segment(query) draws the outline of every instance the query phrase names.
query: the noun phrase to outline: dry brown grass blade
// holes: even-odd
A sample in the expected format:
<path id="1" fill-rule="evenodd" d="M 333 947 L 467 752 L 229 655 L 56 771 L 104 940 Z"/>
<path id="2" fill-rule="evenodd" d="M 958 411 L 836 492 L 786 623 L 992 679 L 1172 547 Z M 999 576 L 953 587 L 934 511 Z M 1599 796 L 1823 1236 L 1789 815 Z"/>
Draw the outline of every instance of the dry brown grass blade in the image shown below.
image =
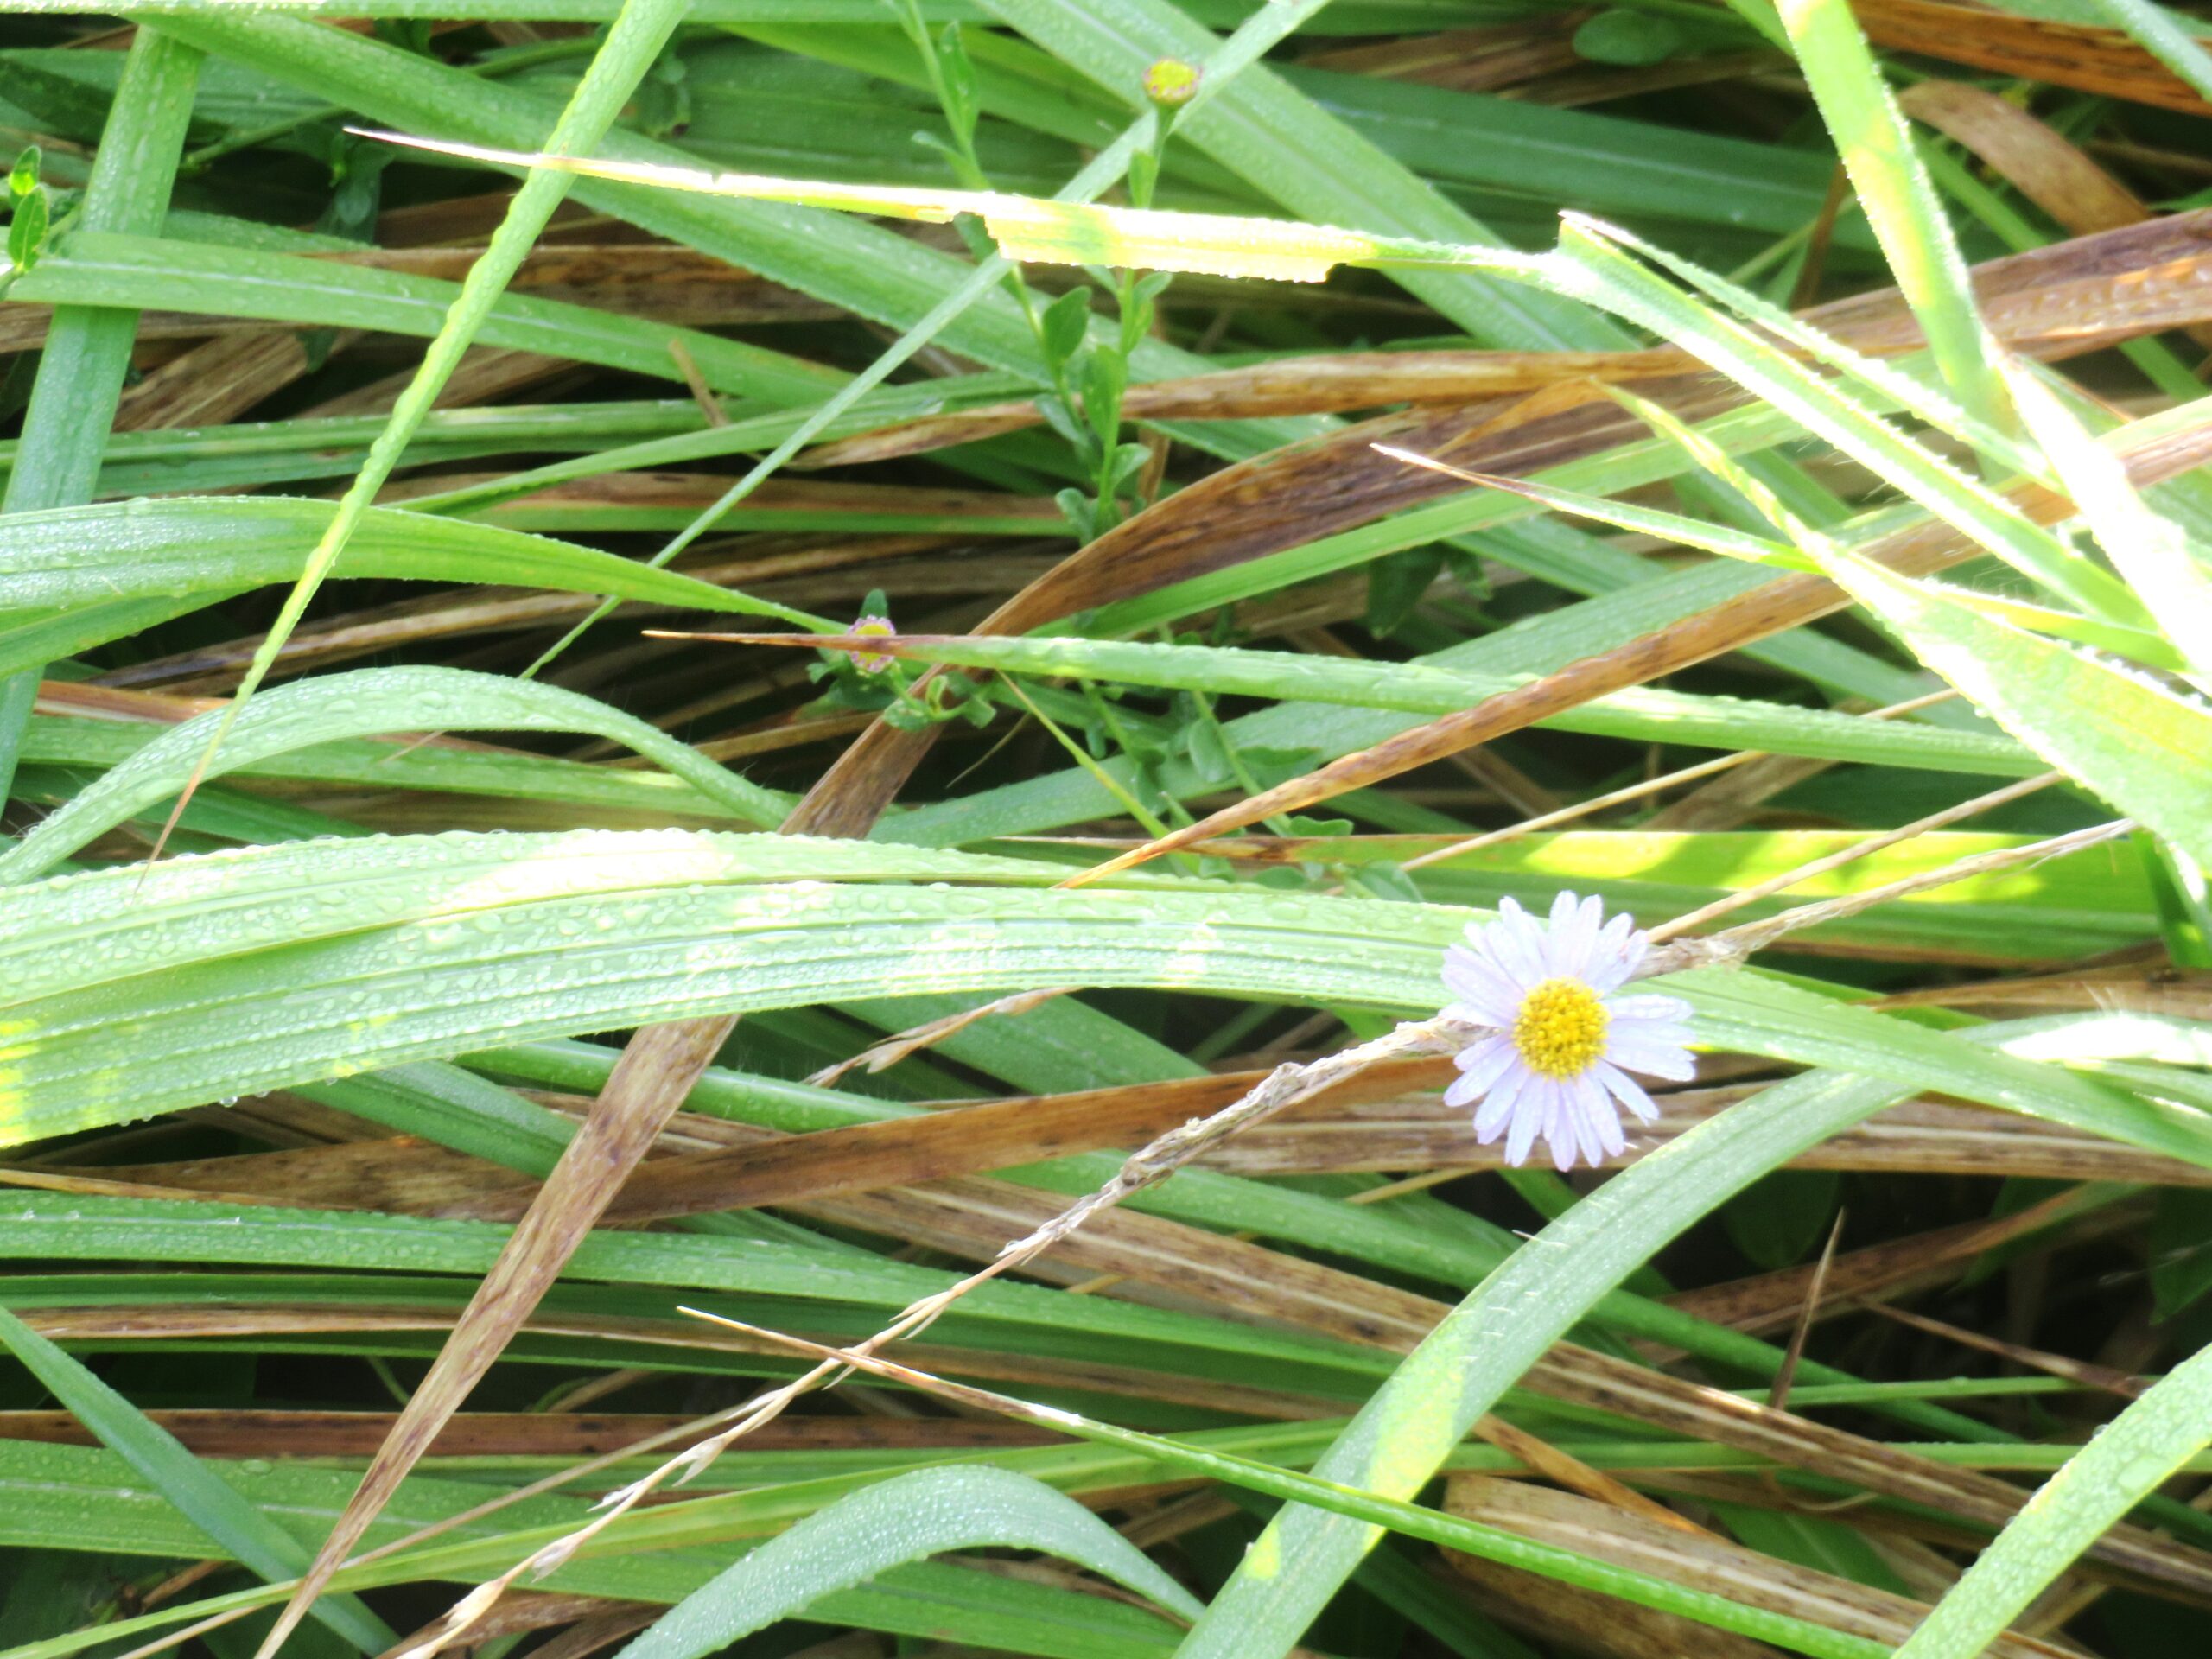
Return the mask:
<path id="1" fill-rule="evenodd" d="M 264 1645 L 275 1652 L 440 1432 L 499 1355 L 588 1233 L 636 1162 L 649 1150 L 700 1071 L 712 1059 L 721 1036 L 694 1024 L 661 1026 L 639 1033 L 624 1053 L 595 1108 L 582 1125 L 472 1298 L 440 1354 L 410 1399 Z M 663 1072 L 688 1073 L 683 1089 L 671 1094 L 662 1086 Z"/>
<path id="2" fill-rule="evenodd" d="M 827 513 L 1020 521 L 1037 533 L 1051 533 L 1065 522 L 1053 501 L 997 493 L 914 486 L 855 483 L 820 480 L 772 480 L 756 488 L 741 510 L 753 518 L 788 515 L 804 529 L 807 520 Z M 728 489 L 728 480 L 721 474 L 640 471 L 604 473 L 553 486 L 482 509 L 474 516 L 493 521 L 533 510 L 571 508 L 632 508 L 696 514 L 713 505 Z M 499 482 L 503 474 L 439 475 L 397 482 L 381 498 L 386 505 L 401 504 L 417 496 Z M 973 534 L 1033 533 L 988 530 Z"/>
<path id="3" fill-rule="evenodd" d="M 454 1326 L 451 1310 L 438 1307 L 334 1308 L 324 1304 L 275 1302 L 248 1306 L 162 1303 L 24 1310 L 22 1317 L 34 1329 L 60 1343 L 216 1341 L 248 1344 L 373 1333 L 444 1333 Z M 1042 1389 L 1076 1390 L 1279 1421 L 1301 1421 L 1341 1414 L 1344 1400 L 1141 1368 L 979 1349 L 904 1342 L 896 1350 L 914 1363 L 960 1375 Z M 672 1355 L 704 1351 L 752 1356 L 781 1356 L 786 1347 L 702 1326 L 695 1320 L 547 1313 L 542 1309 L 518 1327 L 530 1334 L 664 1350 Z M 727 1419 L 706 1421 L 709 1432 Z"/>
<path id="4" fill-rule="evenodd" d="M 1613 353 L 1448 351 L 1374 352 L 1278 359 L 1254 365 L 1133 385 L 1123 399 L 1125 418 L 1147 421 L 1237 419 L 1351 411 L 1402 403 L 1437 404 L 1526 395 L 1561 383 L 1592 380 L 1617 383 L 1696 372 L 1700 365 L 1686 353 L 1669 348 Z M 898 458 L 1041 424 L 1043 416 L 1032 400 L 929 416 L 831 442 L 806 453 L 809 470 Z"/>
<path id="5" fill-rule="evenodd" d="M 1845 608 L 1849 601 L 1825 578 L 1800 575 L 1776 581 L 1711 609 L 1404 733 L 1255 796 L 1063 882 L 1077 887 L 1183 848 L 1380 781 L 1614 692 L 1638 685 Z M 2124 429 L 2112 446 L 2138 484 L 2155 483 L 2212 459 L 2212 416 L 2190 427 L 2132 442 Z M 1919 575 L 1948 568 L 1980 550 L 1948 526 L 1928 520 L 1867 547 L 1866 552 L 1900 575 Z M 2014 506 L 2038 522 L 2056 522 L 2074 512 L 2071 502 L 2034 484 L 2020 484 L 2006 492 Z"/>
<path id="6" fill-rule="evenodd" d="M 1210 475 L 1095 540 L 977 625 L 977 633 L 1020 633 L 1084 608 L 1156 590 L 1332 533 L 1459 488 L 1454 481 L 1386 461 L 1371 449 L 1382 441 L 1494 473 L 1524 474 L 1649 435 L 1634 416 L 1603 399 L 1522 423 L 1505 422 L 1513 401 L 1491 398 L 1464 407 L 1412 410 L 1263 455 Z M 2212 305 L 2204 275 L 2212 270 L 2211 209 L 2037 249 L 1975 268 L 1975 297 L 1991 329 L 2014 349 L 2050 357 L 2095 349 L 2133 334 L 2204 319 Z M 817 833 L 858 836 L 873 825 L 934 742 L 937 728 L 905 732 L 878 720 L 817 783 L 809 797 Z M 1890 289 L 1813 308 L 1808 320 L 1866 352 L 1902 350 L 1918 344 L 1919 334 L 1897 291 Z M 1718 413 L 1740 397 L 1713 375 L 1653 382 L 1644 389 L 1688 418 Z"/>
<path id="7" fill-rule="evenodd" d="M 1496 24 L 1439 31 L 1394 41 L 1327 48 L 1309 54 L 1299 60 L 1304 66 L 1384 79 L 1408 80 L 1465 91 L 1492 91 L 1554 72 L 1583 67 L 1586 61 L 1573 48 L 1573 35 L 1596 11 L 1592 7 Z"/>
<path id="8" fill-rule="evenodd" d="M 163 363 L 124 391 L 119 401 L 114 430 L 130 430 L 218 424 L 232 420 L 318 366 L 297 332 L 277 329 L 243 335 L 220 334 Z M 347 332 L 334 342 L 333 353 L 344 349 L 356 336 Z"/>
<path id="9" fill-rule="evenodd" d="M 2118 29 L 2063 23 L 1982 6 L 1951 3 L 1945 0 L 1853 0 L 1853 9 L 1870 39 L 1880 46 L 2033 80 L 2202 116 L 2212 116 L 2212 106 L 2157 58 Z"/>
<path id="10" fill-rule="evenodd" d="M 2019 105 L 1984 89 L 1959 83 L 1929 79 L 1899 92 L 1899 104 L 1908 113 L 1957 142 L 2047 213 L 2071 236 L 2080 237 L 2141 223 L 2152 217 L 2150 208 L 2082 149 Z M 2200 344 L 2212 346 L 2212 329 L 2199 327 L 2188 331 Z"/>
<path id="11" fill-rule="evenodd" d="M 1811 1300 L 1815 1316 L 1823 1318 L 1849 1304 L 1948 1283 L 1963 1266 L 1987 1251 L 2055 1228 L 2062 1239 L 2106 1232 L 2140 1219 L 2142 1205 L 2111 1206 L 2081 1217 L 2079 1194 L 2071 1188 L 2008 1216 L 1915 1235 L 1838 1255 L 1821 1275 L 1811 1266 L 1798 1266 L 1669 1297 L 1669 1306 L 1731 1328 L 1756 1333 L 1791 1323 Z M 1815 1297 L 1815 1278 L 1822 1280 Z"/>
<path id="12" fill-rule="evenodd" d="M 1908 113 L 1961 143 L 2075 237 L 2138 223 L 2151 217 L 2149 211 L 2130 191 L 2069 141 L 2018 104 L 1975 86 L 1931 79 L 1899 92 L 1898 101 Z"/>
<path id="13" fill-rule="evenodd" d="M 1447 1549 L 1441 1552 L 1443 1583 L 1487 1618 L 1545 1644 L 1544 1651 L 1597 1656 L 1603 1659 L 1781 1659 L 1782 1650 L 1747 1637 L 1712 1628 L 1684 1616 L 1634 1604 L 1526 1571 Z"/>
<path id="14" fill-rule="evenodd" d="M 1570 382 L 1635 383 L 1696 376 L 1701 365 L 1674 347 L 1618 353 L 1407 352 L 1278 359 L 1269 363 L 1132 386 L 1123 409 L 1132 420 L 1224 419 L 1351 411 L 1395 404 L 1458 404 L 1519 396 Z M 2133 246 L 2149 280 L 2123 280 L 2109 257 L 2118 248 L 2087 233 L 2112 226 L 2085 223 L 2080 240 L 2055 245 L 2087 262 L 2077 271 L 2050 264 L 2049 249 L 1979 267 L 1976 289 L 1993 332 L 2017 349 L 2050 357 L 2089 349 L 2089 341 L 2198 319 L 2206 303 L 2191 294 L 2190 277 L 2205 263 L 2202 247 L 2162 229 Z M 831 442 L 809 452 L 804 464 L 810 469 L 887 460 L 1041 424 L 1034 403 L 1010 403 L 932 416 Z M 1917 346 L 1920 336 L 1889 289 L 1808 310 L 1806 317 L 1865 352 L 1889 355 Z M 1355 432 L 1313 447 L 1257 459 L 1215 476 L 1228 479 L 1298 454 L 1326 475 L 1360 459 L 1345 448 Z M 1319 494 L 1313 481 L 1284 475 L 1278 483 L 1300 495 Z M 1424 429 L 1402 440 L 1446 448 L 1440 432 Z M 1147 534 L 1186 507 L 1155 510 Z M 1444 428 L 1453 444 L 1469 440 L 1464 423 Z M 2126 227 L 2146 217 L 2140 212 L 2112 224 Z"/>
<path id="15" fill-rule="evenodd" d="M 1895 1645 L 1902 1643 L 1929 1611 L 1924 1603 L 1776 1558 L 1706 1534 L 1688 1537 L 1637 1516 L 1530 1484 L 1478 1475 L 1457 1475 L 1447 1481 L 1444 1508 L 1452 1515 L 1675 1582 L 1696 1586 L 1750 1605 L 1784 1613 L 1837 1630 Z M 1989 1645 L 1989 1659 L 2059 1659 L 2075 1650 L 2010 1633 Z M 1466 1558 L 1449 1550 L 1446 1557 L 1458 1568 Z M 1697 1651 L 1706 1649 L 1700 1629 Z"/>
<path id="16" fill-rule="evenodd" d="M 444 591 L 340 615 L 302 627 L 286 641 L 272 674 L 296 673 L 311 666 L 432 640 L 550 626 L 587 613 L 600 602 L 594 595 L 529 590 L 474 588 Z M 711 550 L 725 556 L 678 560 L 675 569 L 713 585 L 741 587 L 782 602 L 804 602 L 785 582 L 831 572 L 853 572 L 855 590 L 894 579 L 903 593 L 913 571 L 893 562 L 954 546 L 954 538 L 940 536 L 799 537 L 769 532 L 716 541 Z M 249 636 L 110 671 L 98 684 L 127 686 L 178 682 L 230 683 L 243 671 L 260 639 Z M 618 615 L 647 614 L 653 607 L 626 606 Z M 886 579 L 885 565 L 899 574 Z"/>
<path id="17" fill-rule="evenodd" d="M 1929 1335 L 2002 1357 L 2023 1368 L 2036 1370 L 2129 1400 L 2140 1398 L 2150 1385 L 2128 1372 L 2015 1343 L 2008 1342 L 1883 1303 L 1860 1302 L 1859 1307 Z"/>

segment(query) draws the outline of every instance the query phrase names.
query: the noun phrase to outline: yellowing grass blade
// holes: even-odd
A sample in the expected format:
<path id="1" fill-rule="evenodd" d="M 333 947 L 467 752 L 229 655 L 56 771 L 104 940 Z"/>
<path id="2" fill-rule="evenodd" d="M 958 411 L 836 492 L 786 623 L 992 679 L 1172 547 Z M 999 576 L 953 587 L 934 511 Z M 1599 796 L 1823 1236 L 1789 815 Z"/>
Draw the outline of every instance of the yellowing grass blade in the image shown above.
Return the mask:
<path id="1" fill-rule="evenodd" d="M 700 193 L 780 201 L 933 223 L 948 222 L 962 213 L 977 216 L 1008 258 L 1033 263 L 1129 267 L 1229 276 L 1318 283 L 1337 264 L 1428 257 L 1448 263 L 1451 251 L 1338 228 L 1260 219 L 1076 204 L 988 192 L 862 186 L 500 149 L 377 131 L 362 133 L 391 143 L 499 165 L 561 170 L 584 176 Z"/>

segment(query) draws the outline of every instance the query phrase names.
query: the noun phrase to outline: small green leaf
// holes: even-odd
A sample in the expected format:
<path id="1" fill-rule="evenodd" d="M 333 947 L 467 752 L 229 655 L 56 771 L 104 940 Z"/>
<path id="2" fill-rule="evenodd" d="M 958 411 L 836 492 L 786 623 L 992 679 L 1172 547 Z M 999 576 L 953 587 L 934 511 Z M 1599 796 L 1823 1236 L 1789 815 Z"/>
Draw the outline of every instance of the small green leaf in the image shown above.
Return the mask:
<path id="1" fill-rule="evenodd" d="M 1778 1171 L 1756 1183 L 1724 1205 L 1721 1216 L 1732 1242 L 1755 1266 L 1768 1272 L 1798 1264 L 1819 1243 L 1832 1222 L 1840 1177 L 1835 1171 Z"/>
<path id="2" fill-rule="evenodd" d="M 10 169 L 9 184 L 11 195 L 19 198 L 29 194 L 38 186 L 41 157 L 40 147 L 35 143 L 27 146 L 20 151 Z"/>
<path id="3" fill-rule="evenodd" d="M 18 272 L 29 270 L 36 264 L 48 231 L 49 213 L 47 193 L 35 186 L 28 192 L 17 195 L 7 239 L 7 257 L 11 267 Z"/>
<path id="4" fill-rule="evenodd" d="M 1593 62 L 1622 67 L 1644 67 L 1665 60 L 1681 48 L 1684 38 L 1679 27 L 1665 16 L 1624 8 L 1611 8 L 1599 12 L 1581 24 L 1573 35 L 1572 47 L 1579 56 Z"/>

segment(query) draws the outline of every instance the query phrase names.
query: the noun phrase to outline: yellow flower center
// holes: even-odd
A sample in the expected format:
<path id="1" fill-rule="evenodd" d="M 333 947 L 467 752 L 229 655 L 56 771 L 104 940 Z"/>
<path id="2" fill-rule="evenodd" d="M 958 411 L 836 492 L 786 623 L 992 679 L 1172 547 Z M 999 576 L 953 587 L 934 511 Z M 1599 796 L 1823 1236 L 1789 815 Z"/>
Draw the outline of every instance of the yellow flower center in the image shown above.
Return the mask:
<path id="1" fill-rule="evenodd" d="M 1577 979 L 1554 978 L 1538 982 L 1522 1000 L 1511 1030 L 1511 1040 L 1524 1063 L 1536 1073 L 1554 1079 L 1580 1075 L 1602 1056 L 1611 1016 L 1598 994 Z"/>

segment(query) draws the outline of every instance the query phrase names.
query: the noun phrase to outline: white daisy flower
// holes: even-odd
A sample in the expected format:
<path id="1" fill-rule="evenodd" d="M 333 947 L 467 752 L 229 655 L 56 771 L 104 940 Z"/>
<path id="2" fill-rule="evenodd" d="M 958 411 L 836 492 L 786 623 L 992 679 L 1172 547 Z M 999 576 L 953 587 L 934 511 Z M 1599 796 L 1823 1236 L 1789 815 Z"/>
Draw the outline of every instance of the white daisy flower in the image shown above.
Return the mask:
<path id="1" fill-rule="evenodd" d="M 1502 900 L 1497 922 L 1467 928 L 1468 944 L 1447 947 L 1442 978 L 1454 1000 L 1444 1017 L 1488 1030 L 1456 1056 L 1460 1073 L 1444 1097 L 1453 1107 L 1481 1102 L 1473 1123 L 1478 1139 L 1485 1146 L 1508 1132 L 1506 1160 L 1519 1166 L 1540 1135 L 1561 1173 L 1573 1166 L 1578 1153 L 1592 1166 L 1625 1149 L 1619 1106 L 1652 1122 L 1657 1109 L 1628 1071 L 1680 1081 L 1694 1076 L 1694 1062 L 1686 1047 L 1690 1005 L 1669 995 L 1618 995 L 1645 956 L 1649 941 L 1625 913 L 1604 922 L 1600 899 L 1561 893 L 1553 906 L 1547 930 L 1510 898 Z"/>

